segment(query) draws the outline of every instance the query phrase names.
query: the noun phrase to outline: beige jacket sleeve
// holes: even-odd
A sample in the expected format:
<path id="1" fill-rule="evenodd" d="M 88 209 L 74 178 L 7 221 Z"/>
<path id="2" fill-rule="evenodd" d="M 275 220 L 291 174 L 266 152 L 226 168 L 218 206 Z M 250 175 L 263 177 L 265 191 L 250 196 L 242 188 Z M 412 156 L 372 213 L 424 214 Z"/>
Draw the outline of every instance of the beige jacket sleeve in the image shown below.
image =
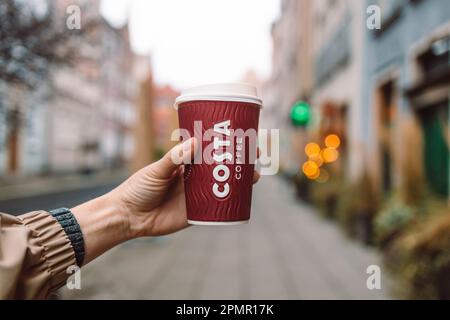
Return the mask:
<path id="1" fill-rule="evenodd" d="M 0 213 L 0 299 L 45 299 L 54 291 L 62 286 L 69 275 L 66 271 L 69 266 L 76 264 L 74 252 L 69 239 L 57 220 L 45 211 L 35 211 L 17 217 Z"/>

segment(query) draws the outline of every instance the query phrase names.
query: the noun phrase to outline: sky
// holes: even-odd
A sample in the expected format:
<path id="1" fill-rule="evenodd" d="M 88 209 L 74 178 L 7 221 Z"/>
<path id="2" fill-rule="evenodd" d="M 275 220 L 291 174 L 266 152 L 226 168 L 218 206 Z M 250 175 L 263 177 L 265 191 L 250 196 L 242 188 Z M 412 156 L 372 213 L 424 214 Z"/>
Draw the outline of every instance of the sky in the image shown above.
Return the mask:
<path id="1" fill-rule="evenodd" d="M 150 54 L 155 81 L 159 84 L 170 84 L 179 89 L 209 83 L 239 81 L 248 70 L 252 70 L 265 79 L 270 75 L 272 46 L 270 32 L 271 24 L 278 17 L 280 8 L 279 0 L 101 0 L 101 13 L 112 25 L 120 26 L 129 21 L 131 43 L 134 51 L 140 54 Z"/>

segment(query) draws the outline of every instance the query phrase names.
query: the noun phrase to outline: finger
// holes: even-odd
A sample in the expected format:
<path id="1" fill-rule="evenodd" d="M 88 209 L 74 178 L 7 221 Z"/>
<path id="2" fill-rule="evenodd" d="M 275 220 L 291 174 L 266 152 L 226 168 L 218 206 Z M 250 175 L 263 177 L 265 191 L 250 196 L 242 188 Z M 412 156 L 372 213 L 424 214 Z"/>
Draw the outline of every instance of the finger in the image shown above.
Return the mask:
<path id="1" fill-rule="evenodd" d="M 261 154 L 261 150 L 258 146 L 257 148 L 257 159 L 259 159 Z"/>
<path id="2" fill-rule="evenodd" d="M 260 175 L 258 171 L 254 170 L 253 180 L 253 184 L 257 183 L 259 181 L 260 177 Z"/>
<path id="3" fill-rule="evenodd" d="M 183 172 L 183 166 L 178 167 L 176 170 L 173 171 L 171 176 L 170 179 L 176 178 L 176 177 L 180 176 Z"/>
<path id="4" fill-rule="evenodd" d="M 197 138 L 191 138 L 181 143 L 176 145 L 168 152 L 158 161 L 154 165 L 154 170 L 159 174 L 161 178 L 167 178 L 171 177 L 174 171 L 184 164 L 191 163 L 198 148 Z"/>

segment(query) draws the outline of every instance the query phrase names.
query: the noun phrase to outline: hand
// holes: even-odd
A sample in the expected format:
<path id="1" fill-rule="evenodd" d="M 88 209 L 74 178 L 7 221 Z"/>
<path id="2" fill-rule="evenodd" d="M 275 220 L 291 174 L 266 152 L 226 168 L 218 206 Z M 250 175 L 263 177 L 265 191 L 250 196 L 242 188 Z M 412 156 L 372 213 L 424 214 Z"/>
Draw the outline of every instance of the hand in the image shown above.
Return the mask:
<path id="1" fill-rule="evenodd" d="M 131 237 L 164 235 L 180 230 L 188 226 L 186 212 L 185 196 L 183 178 L 184 163 L 189 163 L 193 158 L 198 149 L 198 142 L 194 137 L 173 148 L 160 160 L 148 166 L 137 172 L 115 190 L 111 193 L 113 197 L 117 197 L 126 214 Z M 259 179 L 259 175 L 257 171 L 254 172 L 254 184 Z M 174 163 L 173 159 L 181 159 L 180 164 Z"/>
<path id="2" fill-rule="evenodd" d="M 85 264 L 118 244 L 131 239 L 143 236 L 157 236 L 175 232 L 188 226 L 186 212 L 184 187 L 182 174 L 184 167 L 183 163 L 187 163 L 193 159 L 198 148 L 196 138 L 192 138 L 174 147 L 160 160 L 138 171 L 127 180 L 109 193 L 71 209 L 81 228 L 85 243 Z M 259 179 L 259 175 L 255 170 L 254 175 L 254 183 Z M 175 163 L 172 159 L 180 160 Z"/>

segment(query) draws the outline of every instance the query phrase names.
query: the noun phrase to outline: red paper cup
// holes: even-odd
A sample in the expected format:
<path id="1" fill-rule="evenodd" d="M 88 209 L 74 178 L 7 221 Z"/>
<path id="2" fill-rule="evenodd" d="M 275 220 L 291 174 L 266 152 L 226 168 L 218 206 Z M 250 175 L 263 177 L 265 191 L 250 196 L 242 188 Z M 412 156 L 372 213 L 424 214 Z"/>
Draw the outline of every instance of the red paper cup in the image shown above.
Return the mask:
<path id="1" fill-rule="evenodd" d="M 201 147 L 193 164 L 185 165 L 184 181 L 186 198 L 187 217 L 190 224 L 203 225 L 233 225 L 247 223 L 250 217 L 253 175 L 257 149 L 257 142 L 256 135 L 262 101 L 257 95 L 256 88 L 243 84 L 218 84 L 192 88 L 185 91 L 176 100 L 175 105 L 178 111 L 180 129 L 188 130 L 190 136 L 195 136 L 200 143 Z"/>

